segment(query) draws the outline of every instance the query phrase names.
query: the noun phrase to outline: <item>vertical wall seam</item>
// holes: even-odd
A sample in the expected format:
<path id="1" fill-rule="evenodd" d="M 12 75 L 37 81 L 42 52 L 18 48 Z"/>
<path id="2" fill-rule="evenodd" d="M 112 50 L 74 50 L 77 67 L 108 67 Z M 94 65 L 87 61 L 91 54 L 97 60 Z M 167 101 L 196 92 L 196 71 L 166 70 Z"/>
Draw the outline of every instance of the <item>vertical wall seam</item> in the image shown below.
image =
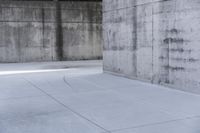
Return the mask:
<path id="1" fill-rule="evenodd" d="M 63 59 L 63 37 L 62 22 L 62 13 L 61 6 L 59 1 L 55 1 L 56 5 L 56 45 L 57 49 L 56 53 L 57 51 L 57 56 L 58 60 L 62 61 Z"/>
<path id="2" fill-rule="evenodd" d="M 153 84 L 154 80 L 154 6 L 152 3 L 152 81 L 151 81 Z"/>
<path id="3" fill-rule="evenodd" d="M 133 66 L 135 70 L 135 77 L 137 77 L 137 52 L 138 48 L 137 43 L 137 6 L 134 6 L 134 10 L 132 11 L 134 11 L 133 15 L 134 13 L 133 20 L 134 24 L 133 25 L 133 29 L 134 27 L 133 32 L 134 35 L 133 40 L 133 44 L 134 42 L 133 47 L 133 57 L 135 61 L 132 62 L 134 63 Z M 135 3 L 134 4 L 138 3 L 137 2 L 137 0 L 134 0 Z"/>
<path id="4" fill-rule="evenodd" d="M 41 12 L 42 14 L 42 32 L 43 40 L 42 38 L 43 48 L 45 47 L 44 40 L 45 37 L 44 37 L 45 23 L 45 16 L 44 5 L 42 4 Z"/>

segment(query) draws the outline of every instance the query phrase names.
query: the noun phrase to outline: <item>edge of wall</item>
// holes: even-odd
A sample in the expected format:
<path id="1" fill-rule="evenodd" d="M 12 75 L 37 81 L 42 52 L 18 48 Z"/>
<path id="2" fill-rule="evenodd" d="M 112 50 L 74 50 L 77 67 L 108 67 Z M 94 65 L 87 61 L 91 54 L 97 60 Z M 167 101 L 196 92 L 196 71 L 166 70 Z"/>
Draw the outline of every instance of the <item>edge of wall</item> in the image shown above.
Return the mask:
<path id="1" fill-rule="evenodd" d="M 157 82 L 153 82 L 149 80 L 142 79 L 137 77 L 132 76 L 128 76 L 122 73 L 118 73 L 110 71 L 103 69 L 103 73 L 109 74 L 115 76 L 117 76 L 133 80 L 140 82 L 147 83 L 154 85 L 162 86 L 167 88 L 172 89 L 179 91 L 181 91 L 194 94 L 200 95 L 200 90 L 196 89 L 192 91 L 189 91 L 184 88 L 177 87 L 170 84 L 164 83 L 162 83 L 158 84 Z"/>

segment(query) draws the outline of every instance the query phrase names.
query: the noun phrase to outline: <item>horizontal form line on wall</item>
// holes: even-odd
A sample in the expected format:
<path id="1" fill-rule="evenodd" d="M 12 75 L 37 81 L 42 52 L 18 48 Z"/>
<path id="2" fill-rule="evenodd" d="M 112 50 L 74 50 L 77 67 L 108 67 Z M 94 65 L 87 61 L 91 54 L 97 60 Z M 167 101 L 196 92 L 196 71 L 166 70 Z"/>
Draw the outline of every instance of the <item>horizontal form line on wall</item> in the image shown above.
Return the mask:
<path id="1" fill-rule="evenodd" d="M 41 7 L 36 7 L 38 6 L 32 7 L 26 7 L 20 6 L 22 7 L 8 6 L 10 7 L 5 6 L 1 6 L 1 5 L 0 3 L 0 8 L 10 8 L 25 9 L 41 9 Z M 65 7 L 61 9 L 62 11 L 67 10 L 82 10 L 85 11 L 83 10 L 88 11 L 88 9 L 86 8 L 65 8 Z M 56 7 L 51 6 L 53 7 L 44 7 L 46 6 L 42 7 L 42 9 L 56 10 Z M 89 11 L 97 11 L 102 12 L 102 9 L 94 9 L 96 10 L 92 9 L 89 9 Z"/>
<path id="2" fill-rule="evenodd" d="M 37 1 L 47 2 L 51 1 L 54 2 L 58 1 L 67 2 L 65 1 L 72 2 L 85 2 L 83 1 L 90 2 L 94 2 L 103 1 L 101 0 L 1 0 L 4 1 L 18 1 L 18 2 L 23 1 L 32 2 L 30 1 L 35 1 L 39 2 Z"/>
<path id="3" fill-rule="evenodd" d="M 10 22 L 13 23 L 11 22 L 18 23 L 43 23 L 43 21 L 1 21 L 0 19 L 0 23 L 3 22 Z M 80 23 L 83 24 L 81 23 L 86 24 L 88 23 L 89 24 L 102 24 L 99 22 L 83 22 L 85 21 L 81 22 L 82 21 L 77 22 L 63 21 L 61 22 L 64 23 Z M 45 21 L 45 23 L 56 23 L 56 21 Z"/>
<path id="4" fill-rule="evenodd" d="M 111 10 L 104 10 L 103 13 L 110 12 L 118 10 L 121 10 L 135 7 L 147 5 L 157 3 L 170 1 L 174 1 L 172 0 L 157 0 L 159 1 L 155 1 L 143 3 L 131 6 L 123 7 L 117 9 Z"/>

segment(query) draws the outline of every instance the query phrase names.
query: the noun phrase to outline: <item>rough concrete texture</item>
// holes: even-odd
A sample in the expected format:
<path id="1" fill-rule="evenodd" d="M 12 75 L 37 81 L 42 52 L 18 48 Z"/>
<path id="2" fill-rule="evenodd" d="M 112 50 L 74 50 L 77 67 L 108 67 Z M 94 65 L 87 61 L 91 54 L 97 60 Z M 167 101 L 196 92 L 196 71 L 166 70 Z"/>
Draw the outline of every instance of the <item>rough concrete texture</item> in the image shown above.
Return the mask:
<path id="1" fill-rule="evenodd" d="M 0 133 L 199 133 L 200 129 L 199 125 L 200 121 L 200 95 L 175 90 L 160 86 L 150 84 L 102 73 L 102 69 L 101 62 L 97 61 L 81 61 L 77 62 L 47 62 L 43 63 L 5 64 L 0 65 Z"/>
<path id="2" fill-rule="evenodd" d="M 101 42 L 102 38 L 101 31 L 101 2 L 82 2 L 74 1 L 60 2 L 60 4 L 50 1 L 46 2 L 34 1 L 8 1 L 2 2 L 1 0 L 0 5 L 0 62 L 18 62 L 41 61 L 64 60 L 94 59 L 102 58 L 101 47 Z"/>
<path id="3" fill-rule="evenodd" d="M 199 41 L 200 31 L 199 33 L 200 25 L 200 4 L 199 0 L 125 0 L 127 1 L 119 0 L 103 0 L 103 8 L 104 54 L 104 71 L 108 71 L 132 78 L 148 81 L 154 83 L 166 85 L 176 88 L 197 93 L 200 93 L 200 52 Z"/>

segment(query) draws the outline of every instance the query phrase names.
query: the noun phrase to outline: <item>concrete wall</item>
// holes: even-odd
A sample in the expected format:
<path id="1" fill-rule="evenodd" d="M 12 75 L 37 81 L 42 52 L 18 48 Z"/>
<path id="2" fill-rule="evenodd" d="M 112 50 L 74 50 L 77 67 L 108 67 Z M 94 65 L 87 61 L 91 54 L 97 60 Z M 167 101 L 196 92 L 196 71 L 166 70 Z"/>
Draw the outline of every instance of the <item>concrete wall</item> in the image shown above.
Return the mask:
<path id="1" fill-rule="evenodd" d="M 200 4 L 199 0 L 103 0 L 103 27 L 104 49 L 103 55 L 104 59 L 104 71 L 115 73 L 127 77 L 146 81 L 158 84 L 165 85 L 179 89 L 196 93 L 200 93 Z"/>
<path id="2" fill-rule="evenodd" d="M 44 2 L 34 1 L 8 1 L 2 2 L 1 0 L 0 5 L 0 62 L 18 62 L 41 61 L 64 60 L 96 59 L 102 58 L 102 53 L 101 42 L 102 38 L 101 31 L 102 33 L 101 24 L 101 2 L 80 2 L 74 1 L 60 2 L 60 4 L 55 4 L 57 3 L 49 1 Z"/>

